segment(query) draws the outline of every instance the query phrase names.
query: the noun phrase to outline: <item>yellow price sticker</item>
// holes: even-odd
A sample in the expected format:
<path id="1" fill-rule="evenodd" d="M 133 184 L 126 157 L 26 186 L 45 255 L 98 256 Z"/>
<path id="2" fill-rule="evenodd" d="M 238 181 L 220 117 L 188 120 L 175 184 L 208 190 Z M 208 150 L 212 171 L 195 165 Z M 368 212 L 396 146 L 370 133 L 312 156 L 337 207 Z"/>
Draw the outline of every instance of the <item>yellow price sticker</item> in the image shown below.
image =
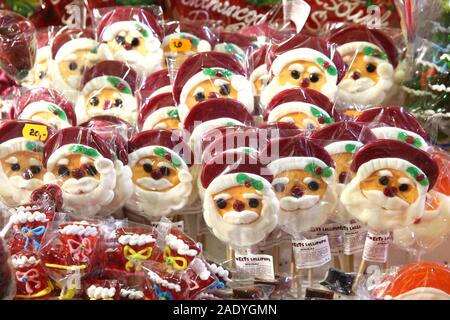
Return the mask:
<path id="1" fill-rule="evenodd" d="M 46 141 L 46 140 L 48 136 L 48 131 L 46 126 L 44 125 L 34 124 L 30 124 L 28 123 L 24 125 L 22 132 L 23 137 L 26 138 L 34 140 Z"/>
<path id="2" fill-rule="evenodd" d="M 188 39 L 182 39 L 172 38 L 174 39 L 170 39 L 169 45 L 170 51 L 175 52 L 186 52 L 191 50 L 192 46 L 191 41 Z"/>

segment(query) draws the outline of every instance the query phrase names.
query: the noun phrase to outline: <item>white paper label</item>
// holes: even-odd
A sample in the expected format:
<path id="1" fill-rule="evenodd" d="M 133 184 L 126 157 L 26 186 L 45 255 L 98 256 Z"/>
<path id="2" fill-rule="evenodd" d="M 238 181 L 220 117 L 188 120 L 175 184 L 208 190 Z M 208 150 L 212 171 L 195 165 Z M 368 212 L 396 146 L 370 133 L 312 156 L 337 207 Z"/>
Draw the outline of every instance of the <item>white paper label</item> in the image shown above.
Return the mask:
<path id="1" fill-rule="evenodd" d="M 388 255 L 388 250 L 390 239 L 391 238 L 390 233 L 372 233 L 369 231 L 366 238 L 363 253 L 363 260 L 376 263 L 386 263 Z"/>
<path id="2" fill-rule="evenodd" d="M 332 256 L 333 255 L 340 255 L 343 251 L 343 225 L 336 223 L 332 223 L 328 224 L 325 224 L 321 226 L 311 229 L 311 233 L 316 237 L 327 236 L 329 243 Z"/>
<path id="3" fill-rule="evenodd" d="M 318 238 L 313 239 L 297 240 L 293 240 L 292 242 L 296 267 L 300 269 L 313 268 L 321 266 L 331 261 L 331 252 L 329 242 L 327 236 L 323 236 Z"/>
<path id="4" fill-rule="evenodd" d="M 362 251 L 364 247 L 365 239 L 367 234 L 367 230 L 363 225 L 356 221 L 354 221 L 343 225 L 343 250 L 345 255 L 351 255 L 356 254 Z"/>
<path id="5" fill-rule="evenodd" d="M 241 255 L 237 253 L 235 255 L 235 261 L 237 269 L 241 271 L 249 274 L 256 278 L 264 280 L 274 280 L 274 274 L 273 257 L 269 255 L 257 254 L 259 255 Z"/>
<path id="6" fill-rule="evenodd" d="M 172 222 L 172 227 L 174 227 L 180 229 L 182 231 L 184 231 L 184 221 L 180 220 L 182 221 Z M 158 221 L 151 221 L 151 223 L 152 227 L 157 228 L 160 224 L 160 222 Z"/>

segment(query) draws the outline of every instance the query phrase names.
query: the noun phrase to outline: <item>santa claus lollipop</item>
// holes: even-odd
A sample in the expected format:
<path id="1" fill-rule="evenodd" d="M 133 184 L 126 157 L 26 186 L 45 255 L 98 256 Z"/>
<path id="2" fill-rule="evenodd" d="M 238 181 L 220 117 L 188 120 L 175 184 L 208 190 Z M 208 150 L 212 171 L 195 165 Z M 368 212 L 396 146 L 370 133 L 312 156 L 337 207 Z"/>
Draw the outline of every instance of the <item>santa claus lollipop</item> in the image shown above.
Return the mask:
<path id="1" fill-rule="evenodd" d="M 135 96 L 135 92 L 137 84 L 137 74 L 132 68 L 121 62 L 108 60 L 100 62 L 85 72 L 82 82 L 82 89 L 76 104 L 76 111 L 78 123 L 84 122 L 95 116 L 102 115 L 116 116 L 132 124 L 136 123 L 137 115 L 137 101 Z"/>
<path id="2" fill-rule="evenodd" d="M 234 55 L 243 65 L 247 64 L 246 58 L 253 50 L 253 42 L 255 39 L 244 34 L 233 32 L 222 31 L 218 33 L 218 43 L 214 47 L 214 51 L 218 52 L 222 52 Z"/>
<path id="3" fill-rule="evenodd" d="M 394 140 L 379 140 L 368 143 L 355 154 L 351 168 L 356 174 L 341 194 L 341 200 L 348 212 L 354 217 L 367 225 L 369 229 L 378 232 L 390 230 L 410 225 L 422 217 L 425 206 L 426 192 L 432 188 L 438 176 L 439 169 L 436 163 L 429 154 L 406 143 Z"/>
<path id="4" fill-rule="evenodd" d="M 138 91 L 138 95 L 140 99 L 141 104 L 146 102 L 146 100 L 163 93 L 168 93 L 168 92 L 172 93 L 172 87 L 169 75 L 169 71 L 166 69 L 162 69 L 164 70 L 157 71 L 151 74 L 147 77 L 145 79 L 140 87 Z"/>
<path id="5" fill-rule="evenodd" d="M 179 112 L 181 120 L 184 120 L 191 109 L 198 103 L 210 99 L 219 98 L 224 98 L 236 100 L 242 103 L 251 114 L 254 106 L 251 84 L 246 77 L 246 71 L 235 57 L 229 54 L 217 52 L 208 52 L 206 53 L 198 53 L 188 58 L 181 66 L 174 81 L 173 88 L 173 92 L 175 100 L 178 104 Z"/>
<path id="6" fill-rule="evenodd" d="M 51 46 L 51 42 L 55 36 L 54 29 L 46 28 L 37 31 L 37 42 L 36 59 L 33 68 L 27 78 L 23 85 L 29 87 L 50 87 L 51 83 L 51 79 L 48 70 L 49 61 L 52 59 Z"/>
<path id="7" fill-rule="evenodd" d="M 172 132 L 167 130 L 149 130 L 137 134 L 130 139 L 129 144 L 129 159 L 128 164 L 131 168 L 134 188 L 133 194 L 126 204 L 127 209 L 146 218 L 160 218 L 182 208 L 188 203 L 189 197 L 192 191 L 192 178 L 185 160 L 190 160 L 190 149 L 183 142 L 179 137 L 174 136 Z M 183 159 L 183 154 L 189 158 Z"/>
<path id="8" fill-rule="evenodd" d="M 3 123 L 0 127 L 0 179 L 1 183 L 0 192 L 1 200 L 5 205 L 13 207 L 29 202 L 30 195 L 36 189 L 43 185 L 43 176 L 45 172 L 42 161 L 44 143 L 53 133 L 53 129 L 42 123 L 31 121 L 21 121 L 11 120 Z"/>
<path id="9" fill-rule="evenodd" d="M 201 178 L 202 185 L 205 190 L 203 205 L 203 216 L 207 225 L 211 228 L 213 234 L 222 241 L 236 248 L 248 248 L 262 241 L 277 226 L 279 204 L 271 185 L 272 174 L 260 161 L 256 156 L 240 151 L 235 151 L 230 153 L 224 152 L 212 159 L 202 167 Z"/>
<path id="10" fill-rule="evenodd" d="M 155 71 L 160 70 L 163 58 L 163 52 L 161 45 L 163 34 L 163 30 L 151 12 L 143 8 L 127 7 L 118 7 L 104 15 L 97 25 L 97 36 L 101 44 L 99 48 L 99 53 L 105 60 L 117 60 L 130 65 L 138 72 L 142 75 L 148 75 Z"/>
<path id="11" fill-rule="evenodd" d="M 90 67 L 99 59 L 96 52 L 98 44 L 94 39 L 94 35 L 90 30 L 72 29 L 63 29 L 54 39 L 51 47 L 52 59 L 49 65 L 49 73 L 51 80 L 51 87 L 56 89 L 67 97 L 70 101 L 74 103 L 79 93 L 82 77 L 85 69 Z"/>
<path id="12" fill-rule="evenodd" d="M 337 86 L 344 76 L 346 68 L 341 56 L 330 43 L 318 38 L 306 36 L 302 34 L 298 34 L 272 49 L 268 56 L 270 64 L 268 66 L 271 78 L 269 83 L 261 94 L 261 103 L 266 107 L 274 95 L 286 89 L 297 87 L 313 89 L 320 92 L 333 100 L 337 91 Z"/>
<path id="13" fill-rule="evenodd" d="M 316 227 L 325 223 L 328 217 L 335 209 L 337 198 L 335 187 L 336 175 L 333 160 L 324 148 L 315 142 L 299 135 L 272 141 L 262 153 L 268 156 L 276 156 L 280 158 L 270 162 L 268 166 L 275 176 L 272 182 L 275 193 L 280 202 L 280 218 L 279 225 L 290 234 L 297 235 L 302 232 L 309 231 L 311 227 Z"/>
<path id="14" fill-rule="evenodd" d="M 428 146 L 426 140 L 428 139 L 428 135 L 414 116 L 403 108 L 398 106 L 385 106 L 383 107 L 377 107 L 368 109 L 356 117 L 355 121 L 367 123 L 373 127 L 371 130 L 376 137 L 380 139 L 389 139 L 401 141 L 420 149 L 427 150 Z"/>
<path id="15" fill-rule="evenodd" d="M 338 45 L 338 50 L 347 65 L 349 66 L 345 77 L 339 85 L 338 97 L 340 101 L 346 104 L 356 104 L 364 106 L 381 104 L 391 93 L 394 85 L 394 70 L 398 63 L 397 50 L 391 38 L 380 30 L 370 29 L 363 25 L 355 25 L 344 28 L 330 37 L 329 41 Z"/>
<path id="16" fill-rule="evenodd" d="M 166 35 L 163 40 L 162 45 L 166 59 L 168 59 L 169 63 L 175 64 L 175 68 L 178 68 L 184 61 L 187 57 L 196 53 L 212 51 L 212 49 L 217 40 L 216 35 L 208 27 L 201 24 L 187 21 L 178 22 L 176 21 L 171 21 L 164 26 L 164 30 Z"/>
<path id="17" fill-rule="evenodd" d="M 338 122 L 315 132 L 310 137 L 325 147 L 325 149 L 334 161 L 336 169 L 336 190 L 339 196 L 346 185 L 352 178 L 352 173 L 350 168 L 354 154 L 358 151 L 358 149 L 368 142 L 376 140 L 376 138 L 368 127 L 355 122 Z M 331 218 L 340 222 L 345 223 L 352 218 L 340 201 L 339 202 L 335 211 Z"/>
<path id="18" fill-rule="evenodd" d="M 44 157 L 43 162 L 47 172 L 44 176 L 45 183 L 53 183 L 59 185 L 63 192 L 64 209 L 80 216 L 86 217 L 93 216 L 99 212 L 113 201 L 116 182 L 116 173 L 112 157 L 113 152 L 108 146 L 102 138 L 91 130 L 79 127 L 72 127 L 61 130 L 50 139 L 47 142 L 44 148 Z"/>
<path id="19" fill-rule="evenodd" d="M 170 130 L 181 129 L 181 125 L 178 113 L 178 109 L 175 104 L 172 93 L 168 92 L 168 93 L 159 94 L 149 99 L 142 105 L 140 109 L 137 123 L 139 128 L 141 131 L 153 129 L 166 129 Z"/>
<path id="20" fill-rule="evenodd" d="M 291 88 L 283 91 L 274 96 L 266 108 L 264 115 L 264 119 L 268 122 L 287 122 L 295 124 L 297 128 L 310 132 L 324 127 L 340 120 L 341 116 L 339 112 L 335 109 L 334 104 L 324 95 L 317 91 L 311 89 Z"/>
<path id="21" fill-rule="evenodd" d="M 52 89 L 42 88 L 36 88 L 25 92 L 18 101 L 17 106 L 17 118 L 23 120 L 32 120 L 41 122 L 53 127 L 56 129 L 60 129 L 76 125 L 77 122 L 75 113 L 72 104 L 63 96 L 58 92 Z"/>

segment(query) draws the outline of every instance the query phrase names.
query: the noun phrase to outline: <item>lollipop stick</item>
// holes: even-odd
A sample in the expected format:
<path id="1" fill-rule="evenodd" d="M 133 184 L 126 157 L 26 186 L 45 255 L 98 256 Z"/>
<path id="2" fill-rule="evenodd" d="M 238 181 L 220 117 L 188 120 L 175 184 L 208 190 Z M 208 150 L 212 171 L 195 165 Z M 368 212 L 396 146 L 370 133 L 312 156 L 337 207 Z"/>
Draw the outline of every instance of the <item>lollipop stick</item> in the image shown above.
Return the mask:
<path id="1" fill-rule="evenodd" d="M 352 287 L 352 291 L 355 292 L 356 292 L 356 290 L 367 267 L 368 262 L 366 260 L 362 259 L 356 276 Z"/>
<path id="2" fill-rule="evenodd" d="M 234 266 L 234 251 L 230 245 L 227 245 L 227 248 L 226 257 L 229 264 L 229 268 L 233 268 Z"/>
<path id="3" fill-rule="evenodd" d="M 334 255 L 333 258 L 333 264 L 336 269 L 341 270 L 342 267 L 340 261 L 340 255 Z"/>
<path id="4" fill-rule="evenodd" d="M 308 286 L 311 287 L 313 286 L 313 268 L 309 268 L 308 271 Z"/>
<path id="5" fill-rule="evenodd" d="M 274 265 L 274 271 L 275 273 L 279 273 L 280 259 L 280 250 L 279 245 L 274 245 L 276 246 L 272 247 L 272 253 Z"/>
<path id="6" fill-rule="evenodd" d="M 354 255 L 352 254 L 350 255 L 344 255 L 344 271 L 347 272 L 354 272 Z"/>

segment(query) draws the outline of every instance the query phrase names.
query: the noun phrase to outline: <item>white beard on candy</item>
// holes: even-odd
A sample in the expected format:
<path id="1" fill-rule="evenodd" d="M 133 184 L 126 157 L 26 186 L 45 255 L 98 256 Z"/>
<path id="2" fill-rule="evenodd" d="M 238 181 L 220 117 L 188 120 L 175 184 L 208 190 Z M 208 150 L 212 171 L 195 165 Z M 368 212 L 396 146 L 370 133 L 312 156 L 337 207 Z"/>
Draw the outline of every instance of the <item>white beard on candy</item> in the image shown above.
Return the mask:
<path id="1" fill-rule="evenodd" d="M 221 217 L 217 211 L 213 200 L 210 194 L 205 196 L 203 204 L 204 216 L 205 221 L 209 228 L 211 228 L 213 233 L 218 239 L 235 247 L 248 247 L 256 244 L 264 239 L 269 233 L 273 231 L 277 224 L 278 216 L 276 213 L 279 208 L 279 204 L 275 196 L 263 196 L 262 201 L 262 209 L 260 217 L 255 222 L 244 225 L 242 220 L 236 217 L 239 213 L 230 215 L 230 217 Z M 247 217 L 254 218 L 255 216 L 248 212 Z"/>
<path id="2" fill-rule="evenodd" d="M 345 105 L 354 104 L 366 107 L 367 106 L 372 106 L 380 104 L 385 100 L 389 92 L 392 88 L 394 84 L 394 70 L 391 64 L 386 62 L 378 64 L 377 73 L 379 78 L 377 83 L 368 78 L 361 78 L 357 80 L 349 79 L 344 79 L 338 84 L 337 98 L 338 102 Z"/>
<path id="3" fill-rule="evenodd" d="M 450 197 L 444 194 L 434 191 L 429 192 L 439 200 L 439 206 L 434 210 L 426 210 L 418 223 L 416 223 L 406 227 L 394 230 L 393 235 L 393 242 L 397 245 L 408 250 L 412 250 L 417 252 L 429 250 L 441 245 L 450 232 Z"/>
<path id="4" fill-rule="evenodd" d="M 188 202 L 192 191 L 192 177 L 188 170 L 182 169 L 177 173 L 180 181 L 177 185 L 166 191 L 148 191 L 143 189 L 137 185 L 133 183 L 133 192 L 131 197 L 126 202 L 126 208 L 135 213 L 149 219 L 167 216 L 177 210 L 179 210 L 185 206 Z M 146 178 L 146 180 L 142 182 L 149 186 L 164 188 L 162 184 L 150 178 Z M 169 187 L 169 180 L 164 183 L 165 186 Z"/>
<path id="5" fill-rule="evenodd" d="M 116 174 L 116 185 L 114 189 L 114 197 L 110 204 L 102 207 L 98 215 L 105 216 L 111 215 L 122 208 L 127 200 L 131 197 L 133 190 L 133 184 L 131 179 L 132 175 L 132 172 L 130 167 L 123 164 L 120 160 L 116 160 L 114 163 Z"/>
<path id="6" fill-rule="evenodd" d="M 280 199 L 280 209 L 279 222 L 280 228 L 290 234 L 297 234 L 308 231 L 313 227 L 319 226 L 325 223 L 335 208 L 337 200 L 337 195 L 334 189 L 329 185 L 321 200 L 318 196 L 304 196 L 299 198 L 295 198 L 290 196 L 286 197 Z"/>
<path id="7" fill-rule="evenodd" d="M 114 189 L 116 185 L 116 172 L 114 169 L 114 165 L 111 160 L 102 158 L 101 158 L 94 161 L 95 167 L 100 174 L 100 178 L 99 180 L 89 177 L 85 177 L 78 180 L 71 178 L 62 183 L 60 179 L 51 172 L 47 172 L 44 176 L 44 183 L 54 183 L 60 185 L 63 192 L 63 197 L 64 209 L 69 211 L 76 215 L 87 217 L 91 217 L 99 213 L 103 207 L 109 205 L 112 201 L 114 197 Z"/>
<path id="8" fill-rule="evenodd" d="M 370 230 L 377 232 L 381 232 L 401 227 L 405 227 L 412 224 L 422 216 L 425 206 L 425 197 L 420 196 L 414 203 L 410 205 L 404 201 L 397 197 L 390 198 L 385 196 L 382 191 L 367 191 L 363 193 L 360 188 L 360 179 L 354 178 L 343 191 L 341 196 L 341 200 L 347 210 L 354 218 L 367 225 Z"/>
<path id="9" fill-rule="evenodd" d="M 25 204 L 30 202 L 30 197 L 32 192 L 43 185 L 45 183 L 39 179 L 32 179 L 28 180 L 24 179 L 20 176 L 13 176 L 8 178 L 0 163 L 0 184 L 5 187 L 0 187 L 0 197 L 3 203 L 9 207 L 13 207 L 19 205 Z"/>

